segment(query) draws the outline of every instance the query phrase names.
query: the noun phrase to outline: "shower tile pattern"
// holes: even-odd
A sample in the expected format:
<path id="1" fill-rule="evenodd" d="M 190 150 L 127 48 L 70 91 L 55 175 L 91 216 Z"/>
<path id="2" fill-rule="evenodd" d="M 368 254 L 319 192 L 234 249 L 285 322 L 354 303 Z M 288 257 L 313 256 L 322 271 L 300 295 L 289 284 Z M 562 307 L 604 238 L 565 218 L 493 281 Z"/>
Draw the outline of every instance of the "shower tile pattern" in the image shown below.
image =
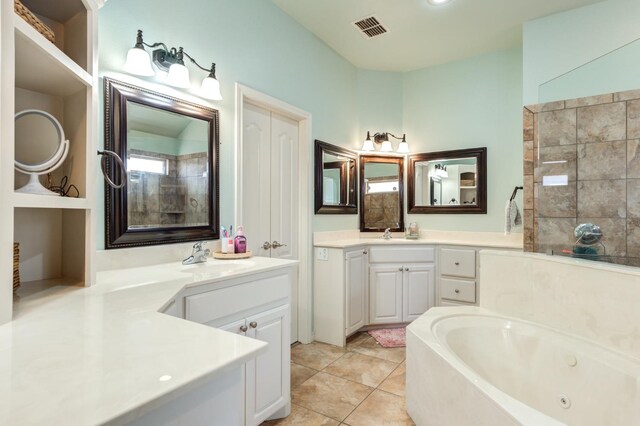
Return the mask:
<path id="1" fill-rule="evenodd" d="M 588 222 L 598 224 L 602 228 L 605 254 L 619 257 L 615 262 L 640 265 L 640 166 L 640 90 L 631 91 L 549 103 L 525 107 L 523 111 L 524 171 L 524 250 L 532 252 L 559 252 L 572 249 L 575 242 L 573 231 L 577 224 Z M 566 180 L 566 184 L 549 185 L 549 178 Z"/>
<path id="2" fill-rule="evenodd" d="M 132 154 L 148 157 L 168 160 L 168 169 L 166 175 L 141 172 L 129 172 L 128 193 L 128 222 L 130 226 L 149 227 L 180 225 L 189 225 L 193 226 L 208 224 L 208 204 L 207 183 L 208 179 L 207 152 L 202 152 L 177 156 L 141 150 L 128 150 Z"/>

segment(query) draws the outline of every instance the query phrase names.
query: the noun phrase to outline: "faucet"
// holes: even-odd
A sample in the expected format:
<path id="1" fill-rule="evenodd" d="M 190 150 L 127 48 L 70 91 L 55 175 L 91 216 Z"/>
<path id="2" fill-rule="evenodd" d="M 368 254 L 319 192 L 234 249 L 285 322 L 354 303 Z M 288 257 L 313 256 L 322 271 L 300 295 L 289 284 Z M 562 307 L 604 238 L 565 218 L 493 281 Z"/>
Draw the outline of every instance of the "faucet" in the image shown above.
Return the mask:
<path id="1" fill-rule="evenodd" d="M 196 242 L 193 246 L 193 250 L 191 255 L 182 261 L 182 265 L 187 265 L 206 262 L 207 258 L 210 254 L 210 249 L 204 249 L 206 242 Z"/>
<path id="2" fill-rule="evenodd" d="M 390 228 L 386 228 L 383 235 L 380 237 L 386 240 L 390 240 L 392 237 L 390 230 Z"/>

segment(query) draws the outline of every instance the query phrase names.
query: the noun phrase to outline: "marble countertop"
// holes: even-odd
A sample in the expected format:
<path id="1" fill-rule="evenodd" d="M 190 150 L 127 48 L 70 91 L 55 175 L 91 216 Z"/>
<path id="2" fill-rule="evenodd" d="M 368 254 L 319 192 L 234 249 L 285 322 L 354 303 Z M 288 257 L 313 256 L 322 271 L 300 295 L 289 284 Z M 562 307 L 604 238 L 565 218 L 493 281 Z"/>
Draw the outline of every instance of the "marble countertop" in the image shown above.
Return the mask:
<path id="1" fill-rule="evenodd" d="M 421 245 L 428 244 L 469 246 L 478 247 L 495 248 L 518 249 L 522 250 L 523 246 L 522 234 L 515 234 L 505 235 L 501 233 L 489 232 L 466 232 L 428 231 L 420 231 L 420 238 L 416 240 L 405 239 L 403 233 L 393 233 L 393 239 L 387 240 L 380 238 L 381 233 L 360 233 L 356 231 L 321 232 L 314 234 L 314 247 L 343 248 L 377 245 Z"/>
<path id="2" fill-rule="evenodd" d="M 98 284 L 88 288 L 57 285 L 55 280 L 44 283 L 40 288 L 22 288 L 14 304 L 14 320 L 0 328 L 0 424 L 40 425 L 45 424 L 86 425 L 127 422 L 187 391 L 241 365 L 266 349 L 266 343 L 159 313 L 182 289 L 294 265 L 296 261 L 255 257 L 239 261 L 225 261 L 211 260 L 204 264 L 184 266 L 179 262 L 138 268 L 100 272 L 97 278 Z"/>

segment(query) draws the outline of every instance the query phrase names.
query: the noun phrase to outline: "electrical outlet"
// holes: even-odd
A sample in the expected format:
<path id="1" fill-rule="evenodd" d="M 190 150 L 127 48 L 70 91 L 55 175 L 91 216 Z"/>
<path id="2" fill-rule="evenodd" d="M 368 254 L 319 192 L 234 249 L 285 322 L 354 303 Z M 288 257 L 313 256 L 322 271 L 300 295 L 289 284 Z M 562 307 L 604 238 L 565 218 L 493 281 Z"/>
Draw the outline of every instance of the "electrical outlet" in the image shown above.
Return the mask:
<path id="1" fill-rule="evenodd" d="M 328 261 L 328 248 L 317 248 L 316 251 L 316 259 L 322 261 Z"/>

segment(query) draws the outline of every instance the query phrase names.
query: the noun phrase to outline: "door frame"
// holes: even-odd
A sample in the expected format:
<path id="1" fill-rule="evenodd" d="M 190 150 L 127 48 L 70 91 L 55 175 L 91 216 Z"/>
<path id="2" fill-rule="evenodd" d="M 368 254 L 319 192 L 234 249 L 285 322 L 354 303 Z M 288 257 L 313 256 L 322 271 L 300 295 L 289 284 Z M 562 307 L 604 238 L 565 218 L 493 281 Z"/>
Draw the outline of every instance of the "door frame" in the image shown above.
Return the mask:
<path id="1" fill-rule="evenodd" d="M 236 82 L 235 87 L 235 101 L 236 105 L 235 124 L 235 148 L 236 168 L 235 191 L 235 224 L 242 223 L 242 168 L 243 160 L 242 155 L 243 149 L 243 115 L 244 103 L 248 101 L 253 104 L 285 116 L 297 122 L 299 130 L 298 169 L 301 184 L 299 198 L 298 242 L 299 252 L 298 279 L 297 281 L 298 289 L 297 305 L 298 309 L 298 340 L 302 343 L 309 343 L 313 341 L 312 324 L 312 274 L 310 261 L 311 257 L 311 225 L 312 199 L 309 195 L 313 193 L 312 182 L 310 178 L 312 137 L 311 138 L 312 117 L 310 113 L 276 98 Z"/>

